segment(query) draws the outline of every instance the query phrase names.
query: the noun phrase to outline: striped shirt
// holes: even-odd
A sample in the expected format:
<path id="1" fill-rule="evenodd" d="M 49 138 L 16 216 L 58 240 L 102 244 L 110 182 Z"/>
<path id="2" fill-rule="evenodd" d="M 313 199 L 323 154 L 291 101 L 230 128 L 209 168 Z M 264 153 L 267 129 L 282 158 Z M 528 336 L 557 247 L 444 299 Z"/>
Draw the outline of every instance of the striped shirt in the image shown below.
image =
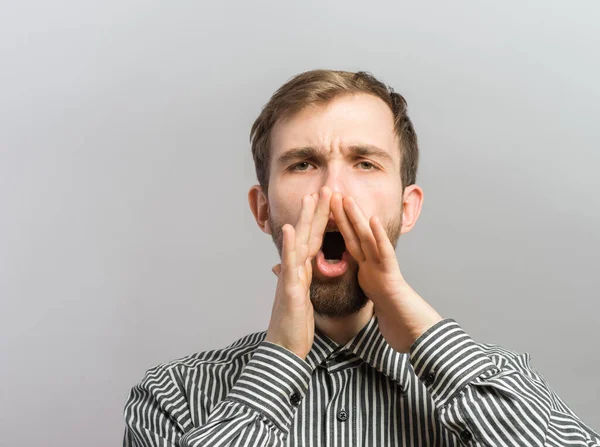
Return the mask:
<path id="1" fill-rule="evenodd" d="M 337 344 L 316 328 L 314 342 L 306 360 L 276 344 L 264 341 L 267 331 L 250 334 L 222 349 L 206 351 L 161 364 L 146 371 L 144 378 L 131 390 L 124 409 L 125 429 L 122 445 L 139 447 L 160 446 L 248 447 L 259 446 L 363 447 L 402 446 L 600 446 L 600 436 L 584 423 L 553 391 L 542 376 L 530 366 L 530 355 L 516 353 L 492 344 L 475 343 L 454 319 L 445 319 L 432 326 L 413 343 L 409 353 L 400 353 L 392 349 L 379 330 L 377 318 L 374 314 L 370 321 L 344 346 Z"/>

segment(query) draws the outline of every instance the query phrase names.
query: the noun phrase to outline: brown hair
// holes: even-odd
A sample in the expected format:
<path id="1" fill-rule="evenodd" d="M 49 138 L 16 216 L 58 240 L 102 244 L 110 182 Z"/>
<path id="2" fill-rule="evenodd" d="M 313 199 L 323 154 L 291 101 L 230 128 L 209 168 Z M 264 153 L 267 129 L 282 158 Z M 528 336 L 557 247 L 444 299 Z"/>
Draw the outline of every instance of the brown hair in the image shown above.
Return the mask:
<path id="1" fill-rule="evenodd" d="M 250 134 L 251 148 L 258 180 L 266 196 L 268 194 L 270 155 L 270 131 L 278 120 L 288 117 L 312 105 L 327 103 L 339 94 L 367 93 L 379 97 L 389 106 L 393 113 L 395 130 L 400 142 L 400 172 L 403 193 L 405 187 L 415 183 L 418 166 L 419 153 L 417 139 L 412 123 L 407 114 L 407 102 L 402 96 L 367 72 L 351 72 L 319 69 L 301 73 L 293 77 L 276 91 L 264 107 L 252 126 Z"/>

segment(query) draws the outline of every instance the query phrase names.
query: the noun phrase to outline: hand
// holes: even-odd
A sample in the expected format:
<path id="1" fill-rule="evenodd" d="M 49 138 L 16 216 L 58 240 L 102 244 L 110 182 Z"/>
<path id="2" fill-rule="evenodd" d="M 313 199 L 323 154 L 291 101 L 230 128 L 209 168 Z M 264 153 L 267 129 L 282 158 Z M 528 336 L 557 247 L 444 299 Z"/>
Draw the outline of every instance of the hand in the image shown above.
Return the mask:
<path id="1" fill-rule="evenodd" d="M 350 195 L 343 198 L 340 194 L 334 193 L 331 200 L 332 213 L 345 241 L 346 248 L 358 264 L 358 282 L 368 298 L 373 302 L 381 333 L 394 350 L 406 353 L 417 338 L 430 327 L 442 320 L 441 316 L 409 286 L 401 273 L 394 248 L 379 218 L 375 216 L 368 218 L 355 200 Z"/>
<path id="2" fill-rule="evenodd" d="M 282 263 L 274 266 L 272 270 L 278 279 L 270 323 L 264 340 L 275 343 L 291 351 L 303 359 L 308 355 L 314 340 L 314 311 L 310 296 L 310 285 L 312 281 L 312 261 L 320 249 L 330 213 L 331 190 L 325 186 L 321 191 L 321 197 L 317 193 L 303 196 L 300 217 L 295 228 L 289 224 L 283 225 Z"/>

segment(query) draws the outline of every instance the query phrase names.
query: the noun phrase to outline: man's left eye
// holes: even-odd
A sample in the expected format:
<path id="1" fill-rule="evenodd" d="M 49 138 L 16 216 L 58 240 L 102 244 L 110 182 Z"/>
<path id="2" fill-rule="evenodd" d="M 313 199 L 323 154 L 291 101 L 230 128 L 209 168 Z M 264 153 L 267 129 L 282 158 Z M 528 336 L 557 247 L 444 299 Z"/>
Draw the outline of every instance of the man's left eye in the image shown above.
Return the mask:
<path id="1" fill-rule="evenodd" d="M 359 163 L 360 164 L 364 164 L 362 165 L 366 164 L 370 166 L 370 167 L 374 169 L 375 167 L 372 163 L 367 161 L 364 161 Z M 366 170 L 370 170 L 372 169 L 368 169 Z"/>

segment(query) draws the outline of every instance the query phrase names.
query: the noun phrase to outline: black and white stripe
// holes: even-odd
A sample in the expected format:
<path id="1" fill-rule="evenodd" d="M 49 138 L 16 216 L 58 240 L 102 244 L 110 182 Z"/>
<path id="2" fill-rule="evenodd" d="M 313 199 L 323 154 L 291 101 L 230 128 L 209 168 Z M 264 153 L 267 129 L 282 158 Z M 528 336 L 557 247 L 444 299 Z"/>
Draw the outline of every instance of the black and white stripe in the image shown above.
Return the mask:
<path id="1" fill-rule="evenodd" d="M 263 446 L 343 447 L 358 446 L 571 446 L 600 447 L 600 436 L 584 423 L 555 393 L 540 374 L 531 367 L 529 353 L 519 354 L 494 345 L 475 343 L 453 318 L 440 321 L 419 337 L 407 355 L 394 351 L 384 339 L 374 315 L 367 325 L 343 347 L 316 330 L 313 347 L 305 360 L 278 345 L 264 341 L 267 331 L 247 335 L 223 349 L 206 351 L 161 364 L 147 371 L 143 380 L 132 388 L 123 411 L 126 425 L 123 441 L 124 447 L 169 446 L 240 447 Z"/>

